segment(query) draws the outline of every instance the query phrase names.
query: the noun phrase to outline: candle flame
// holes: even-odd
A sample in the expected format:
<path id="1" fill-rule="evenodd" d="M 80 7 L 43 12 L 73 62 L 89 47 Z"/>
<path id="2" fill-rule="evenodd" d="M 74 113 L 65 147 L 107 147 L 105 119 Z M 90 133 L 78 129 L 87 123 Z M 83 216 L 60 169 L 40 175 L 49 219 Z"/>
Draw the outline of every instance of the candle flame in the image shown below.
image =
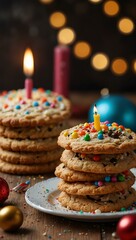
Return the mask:
<path id="1" fill-rule="evenodd" d="M 93 112 L 94 110 L 94 114 L 96 114 L 97 116 L 98 111 L 97 110 L 96 103 L 94 106 Z"/>
<path id="2" fill-rule="evenodd" d="M 24 55 L 23 68 L 25 75 L 30 76 L 33 74 L 34 70 L 34 61 L 33 54 L 31 50 L 31 49 L 28 48 L 28 50 L 27 48 Z"/>

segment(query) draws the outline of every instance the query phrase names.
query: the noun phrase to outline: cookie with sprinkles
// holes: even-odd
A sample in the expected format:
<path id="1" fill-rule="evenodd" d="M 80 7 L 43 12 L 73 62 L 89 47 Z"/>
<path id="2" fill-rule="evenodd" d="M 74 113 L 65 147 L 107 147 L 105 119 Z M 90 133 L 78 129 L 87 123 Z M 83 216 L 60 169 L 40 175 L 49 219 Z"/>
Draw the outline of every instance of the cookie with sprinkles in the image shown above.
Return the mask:
<path id="1" fill-rule="evenodd" d="M 73 182 L 77 181 L 78 182 L 89 181 L 102 180 L 108 175 L 104 174 L 97 174 L 89 173 L 78 171 L 72 170 L 67 167 L 62 163 L 60 165 L 56 167 L 55 174 L 58 177 L 68 182 Z"/>
<path id="2" fill-rule="evenodd" d="M 0 158 L 1 160 L 6 162 L 15 164 L 30 165 L 41 164 L 59 160 L 62 152 L 62 149 L 57 147 L 56 149 L 50 151 L 34 152 L 17 152 L 9 151 L 1 149 L 0 150 Z"/>
<path id="3" fill-rule="evenodd" d="M 130 189 L 123 192 L 111 193 L 113 194 L 90 196 L 92 195 L 82 196 L 72 195 L 68 194 L 65 192 L 61 192 L 58 198 L 58 200 L 61 204 L 62 206 L 67 208 L 71 210 L 94 213 L 99 211 L 99 213 L 104 212 L 108 212 L 119 211 L 123 208 L 124 209 L 126 209 L 133 204 L 134 201 L 135 203 L 136 195 L 136 191 L 132 188 L 130 188 Z"/>
<path id="4" fill-rule="evenodd" d="M 134 183 L 135 181 L 135 176 L 129 171 L 127 175 L 126 175 L 122 173 L 115 175 L 111 176 L 107 176 L 102 180 L 98 179 L 100 178 L 98 177 L 97 181 L 89 182 L 91 181 L 76 182 L 70 183 L 72 182 L 66 182 L 63 180 L 60 181 L 58 185 L 59 190 L 67 193 L 73 195 L 82 195 L 80 196 L 89 195 L 94 196 L 98 195 L 102 195 L 119 192 L 123 191 L 130 188 Z"/>
<path id="5" fill-rule="evenodd" d="M 108 154 L 112 153 L 112 152 L 116 154 L 134 150 L 136 149 L 136 135 L 132 130 L 128 129 L 123 126 L 116 123 L 107 123 L 107 120 L 105 123 L 101 123 L 100 126 L 100 131 L 96 131 L 94 127 L 94 123 L 90 123 L 80 124 L 76 126 L 66 130 L 62 131 L 58 139 L 58 144 L 62 147 L 66 149 L 72 150 L 73 152 L 77 152 L 89 154 L 91 153 L 94 154 Z"/>
<path id="6" fill-rule="evenodd" d="M 62 96 L 56 93 L 49 90 L 45 90 L 41 88 L 37 89 L 33 89 L 32 94 L 32 99 L 28 99 L 26 98 L 25 89 L 14 90 L 7 92 L 5 92 L 1 93 L 0 100 L 0 125 L 11 127 L 32 127 L 43 126 L 54 123 L 62 121 L 68 118 L 71 114 L 71 108 L 70 101 Z"/>
<path id="7" fill-rule="evenodd" d="M 52 172 L 54 171 L 56 167 L 59 163 L 59 161 L 53 161 L 48 163 L 40 164 L 29 165 L 17 164 L 10 163 L 3 161 L 0 158 L 0 171 L 5 173 L 16 174 L 18 175 L 23 174 L 23 175 L 30 174 L 42 174 Z"/>
<path id="8" fill-rule="evenodd" d="M 108 174 L 120 173 L 132 168 L 136 167 L 136 153 L 133 151 L 120 154 L 85 154 L 72 152 L 71 150 L 64 150 L 61 157 L 61 162 L 62 162 L 70 169 L 75 171 L 86 172 L 94 173 L 99 174 L 97 173 L 101 174 L 110 173 Z"/>
<path id="9" fill-rule="evenodd" d="M 55 137 L 59 135 L 61 131 L 67 128 L 68 124 L 67 122 L 63 121 L 64 122 L 60 122 L 51 124 L 44 126 L 26 127 L 22 128 L 24 127 L 6 127 L 2 125 L 0 125 L 0 136 L 7 137 L 5 138 L 18 139 L 25 139 L 27 138 L 32 139 L 47 138 L 51 137 Z"/>

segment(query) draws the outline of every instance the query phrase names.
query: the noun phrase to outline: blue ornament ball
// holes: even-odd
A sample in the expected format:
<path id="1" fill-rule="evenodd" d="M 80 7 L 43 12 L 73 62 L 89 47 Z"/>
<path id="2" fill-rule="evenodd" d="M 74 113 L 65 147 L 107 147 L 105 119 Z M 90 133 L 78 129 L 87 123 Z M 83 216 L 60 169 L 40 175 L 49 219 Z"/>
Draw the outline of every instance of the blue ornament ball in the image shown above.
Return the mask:
<path id="1" fill-rule="evenodd" d="M 99 99 L 90 107 L 89 112 L 88 120 L 89 122 L 93 122 L 93 112 L 94 104 L 98 105 L 97 106 L 98 113 L 100 114 L 100 121 L 103 122 L 107 120 L 112 123 L 112 122 L 116 122 L 121 125 L 125 126 L 126 128 L 130 128 L 131 130 L 136 131 L 136 105 L 126 98 L 122 96 L 118 95 L 106 95 L 108 96 L 104 96 Z"/>

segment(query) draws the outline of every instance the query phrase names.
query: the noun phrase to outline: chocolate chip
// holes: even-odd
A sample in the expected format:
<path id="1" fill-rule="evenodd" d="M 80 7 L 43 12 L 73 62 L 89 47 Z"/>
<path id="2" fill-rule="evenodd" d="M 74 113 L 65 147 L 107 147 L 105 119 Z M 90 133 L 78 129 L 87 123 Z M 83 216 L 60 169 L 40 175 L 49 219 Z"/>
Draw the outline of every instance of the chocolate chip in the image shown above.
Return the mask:
<path id="1" fill-rule="evenodd" d="M 113 159 L 110 159 L 110 162 L 114 165 L 116 165 L 117 161 L 115 158 L 111 158 Z"/>
<path id="2" fill-rule="evenodd" d="M 48 127 L 48 131 L 51 132 L 52 130 L 52 128 L 50 127 Z"/>
<path id="3" fill-rule="evenodd" d="M 130 135 L 129 134 L 129 139 L 133 139 L 134 138 Z"/>

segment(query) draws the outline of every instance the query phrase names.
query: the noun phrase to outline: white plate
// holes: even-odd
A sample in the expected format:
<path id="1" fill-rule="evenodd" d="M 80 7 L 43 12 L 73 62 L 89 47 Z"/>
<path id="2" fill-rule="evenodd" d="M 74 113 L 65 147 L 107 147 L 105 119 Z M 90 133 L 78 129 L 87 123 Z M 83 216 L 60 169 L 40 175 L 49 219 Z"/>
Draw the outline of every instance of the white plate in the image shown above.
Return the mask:
<path id="1" fill-rule="evenodd" d="M 112 213 L 108 213 L 94 214 L 69 210 L 61 206 L 57 200 L 57 198 L 60 192 L 61 191 L 57 190 L 57 185 L 60 179 L 56 178 L 51 178 L 47 180 L 38 183 L 33 186 L 26 191 L 25 195 L 25 199 L 28 204 L 34 208 L 43 212 L 53 215 L 61 216 L 64 217 L 80 221 L 104 221 L 115 220 L 127 214 L 136 214 L 136 209 L 134 210 L 119 212 Z M 136 183 L 132 186 L 136 189 Z M 136 176 L 136 170 L 132 170 L 135 174 Z"/>

